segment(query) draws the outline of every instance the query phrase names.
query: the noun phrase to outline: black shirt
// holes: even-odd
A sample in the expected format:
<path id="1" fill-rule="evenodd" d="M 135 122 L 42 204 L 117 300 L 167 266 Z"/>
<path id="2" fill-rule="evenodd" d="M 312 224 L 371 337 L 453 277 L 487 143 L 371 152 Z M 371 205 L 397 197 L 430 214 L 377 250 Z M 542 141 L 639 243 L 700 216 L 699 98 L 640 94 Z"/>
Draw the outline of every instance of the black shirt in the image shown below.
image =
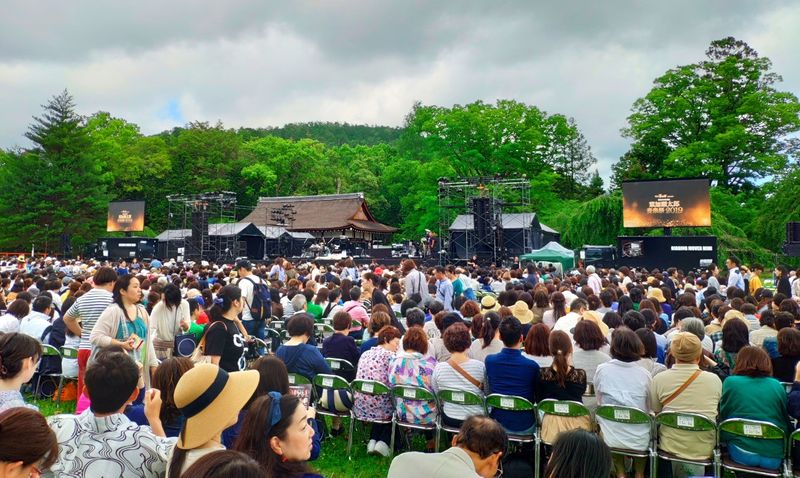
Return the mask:
<path id="1" fill-rule="evenodd" d="M 772 358 L 773 373 L 773 377 L 782 382 L 790 383 L 794 382 L 795 376 L 795 367 L 800 358 L 800 356 L 780 356 L 782 357 Z"/>
<path id="2" fill-rule="evenodd" d="M 236 324 L 232 321 L 227 319 L 223 319 L 224 327 L 214 322 L 208 325 L 205 341 L 204 354 L 214 356 L 220 356 L 219 367 L 228 372 L 232 372 L 246 369 L 246 361 L 244 357 L 244 339 Z"/>

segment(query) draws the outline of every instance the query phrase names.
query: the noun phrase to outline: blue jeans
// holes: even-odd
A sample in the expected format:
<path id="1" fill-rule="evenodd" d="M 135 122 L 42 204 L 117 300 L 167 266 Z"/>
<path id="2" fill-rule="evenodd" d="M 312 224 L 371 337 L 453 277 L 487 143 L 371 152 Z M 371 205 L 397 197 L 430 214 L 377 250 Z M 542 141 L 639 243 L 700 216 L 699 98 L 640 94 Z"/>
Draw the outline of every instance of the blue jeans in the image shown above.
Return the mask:
<path id="1" fill-rule="evenodd" d="M 264 341 L 266 332 L 265 321 L 249 320 L 244 320 L 242 322 L 248 334 Z"/>
<path id="2" fill-rule="evenodd" d="M 733 444 L 729 444 L 728 449 L 731 459 L 736 462 L 745 466 L 758 467 L 769 469 L 779 469 L 783 460 L 776 458 L 765 457 L 742 449 Z"/>

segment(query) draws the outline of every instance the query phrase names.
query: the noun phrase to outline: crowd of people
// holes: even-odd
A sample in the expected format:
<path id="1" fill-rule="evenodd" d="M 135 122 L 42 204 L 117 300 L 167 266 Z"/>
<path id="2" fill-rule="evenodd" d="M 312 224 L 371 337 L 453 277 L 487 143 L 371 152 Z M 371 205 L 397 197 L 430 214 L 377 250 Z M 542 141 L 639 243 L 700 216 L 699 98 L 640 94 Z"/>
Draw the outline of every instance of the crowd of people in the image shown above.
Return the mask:
<path id="1" fill-rule="evenodd" d="M 532 465 L 534 452 L 527 446 L 510 447 L 508 437 L 537 434 L 545 444 L 544 477 L 645 475 L 647 462 L 610 453 L 610 449 L 647 450 L 653 439 L 649 425 L 624 425 L 601 417 L 544 415 L 495 407 L 486 416 L 482 405 L 426 400 L 394 400 L 389 396 L 361 391 L 329 393 L 289 383 L 290 373 L 313 383 L 317 374 L 338 375 L 348 381 L 373 381 L 389 388 L 404 386 L 465 392 L 483 398 L 492 394 L 513 395 L 537 404 L 546 399 L 580 402 L 591 412 L 604 405 L 632 407 L 649 414 L 668 411 L 700 414 L 715 422 L 736 417 L 770 422 L 789 435 L 800 412 L 800 276 L 781 265 L 773 269 L 776 291 L 762 286 L 763 266 L 747 267 L 731 256 L 723 272 L 715 264 L 701 271 L 580 268 L 563 275 L 551 268 L 538 266 L 481 267 L 476 264 L 426 267 L 409 259 L 396 266 L 356 265 L 351 258 L 333 265 L 295 264 L 281 258 L 259 265 L 243 259 L 233 264 L 120 261 L 103 263 L 49 259 L 8 261 L 0 268 L 0 404 L 0 476 L 53 476 L 198 477 L 227 476 L 314 477 L 314 461 L 325 452 L 326 438 L 346 433 L 341 419 L 321 420 L 316 411 L 352 411 L 354 418 L 371 424 L 364 447 L 369 455 L 395 456 L 388 475 L 397 478 L 415 476 L 423 466 L 430 476 L 497 476 L 526 476 L 514 469 Z M 781 468 L 785 453 L 781 443 L 723 434 L 726 453 L 735 463 L 771 469 Z M 661 427 L 657 439 L 660 450 L 690 461 L 710 458 L 715 446 L 714 434 Z M 24 395 L 55 396 L 59 375 L 76 378 L 76 413 L 43 417 Z M 407 432 L 392 432 L 391 419 L 417 426 L 440 425 L 457 430 L 447 451 L 438 453 L 433 432 L 426 432 L 427 453 L 405 452 Z M 702 476 L 702 466 L 674 462 L 672 476 Z M 45 349 L 76 349 L 75 356 L 45 354 Z M 186 339 L 195 345 L 193 354 L 182 351 Z"/>

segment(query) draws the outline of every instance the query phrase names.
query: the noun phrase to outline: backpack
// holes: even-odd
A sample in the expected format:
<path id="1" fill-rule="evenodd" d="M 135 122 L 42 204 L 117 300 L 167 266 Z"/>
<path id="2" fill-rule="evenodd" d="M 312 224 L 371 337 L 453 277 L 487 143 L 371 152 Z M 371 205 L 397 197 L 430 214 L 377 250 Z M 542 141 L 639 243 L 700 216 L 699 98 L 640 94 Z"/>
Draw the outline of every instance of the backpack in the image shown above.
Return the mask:
<path id="1" fill-rule="evenodd" d="M 271 295 L 269 289 L 263 281 L 257 283 L 248 277 L 244 278 L 253 284 L 253 299 L 251 304 L 248 304 L 253 320 L 262 321 L 266 321 L 271 315 Z"/>

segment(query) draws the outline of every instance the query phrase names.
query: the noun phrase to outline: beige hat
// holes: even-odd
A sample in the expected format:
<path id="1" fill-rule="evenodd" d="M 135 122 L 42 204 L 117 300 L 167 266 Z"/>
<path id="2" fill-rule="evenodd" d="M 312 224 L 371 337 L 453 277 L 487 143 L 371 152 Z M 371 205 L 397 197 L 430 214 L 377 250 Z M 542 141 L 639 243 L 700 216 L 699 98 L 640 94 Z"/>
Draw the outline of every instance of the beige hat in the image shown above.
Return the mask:
<path id="1" fill-rule="evenodd" d="M 201 291 L 197 289 L 192 288 L 187 291 L 186 298 L 188 299 L 192 299 L 202 295 Z"/>
<path id="2" fill-rule="evenodd" d="M 484 312 L 496 311 L 500 308 L 494 296 L 489 295 L 485 295 L 481 300 L 481 311 Z"/>
<path id="3" fill-rule="evenodd" d="M 176 444 L 178 448 L 189 450 L 199 447 L 221 433 L 228 425 L 234 421 L 243 407 L 251 397 L 259 382 L 259 372 L 254 370 L 228 373 L 216 365 L 207 363 L 196 365 L 181 377 L 174 391 L 174 401 L 176 406 L 187 419 Z"/>
<path id="4" fill-rule="evenodd" d="M 601 314 L 596 311 L 587 311 L 582 315 L 581 320 L 587 320 L 595 323 L 599 328 L 603 336 L 607 337 L 609 332 L 609 328 L 602 320 Z"/>
<path id="5" fill-rule="evenodd" d="M 648 290 L 647 297 L 649 299 L 654 299 L 658 301 L 659 303 L 663 303 L 667 301 L 666 300 L 661 289 L 656 287 L 652 287 Z"/>
<path id="6" fill-rule="evenodd" d="M 678 332 L 673 337 L 670 346 L 670 352 L 678 361 L 686 363 L 695 361 L 702 353 L 702 344 L 700 340 L 695 334 L 688 332 Z"/>
<path id="7" fill-rule="evenodd" d="M 522 301 L 517 301 L 511 308 L 513 316 L 517 318 L 522 325 L 532 322 L 533 318 L 534 318 L 533 313 L 528 307 L 526 303 Z"/>
<path id="8" fill-rule="evenodd" d="M 735 309 L 730 309 L 732 310 L 727 311 L 725 315 L 724 314 L 723 322 L 728 320 L 731 319 L 739 319 L 747 324 L 747 320 L 744 314 L 740 311 Z"/>

